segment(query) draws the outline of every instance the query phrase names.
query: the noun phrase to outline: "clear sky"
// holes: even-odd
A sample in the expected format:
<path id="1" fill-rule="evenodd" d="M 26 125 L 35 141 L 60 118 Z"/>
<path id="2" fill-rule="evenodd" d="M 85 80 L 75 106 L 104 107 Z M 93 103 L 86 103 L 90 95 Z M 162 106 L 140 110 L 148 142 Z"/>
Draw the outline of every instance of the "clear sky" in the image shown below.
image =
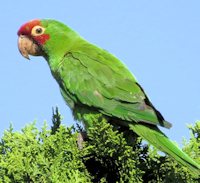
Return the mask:
<path id="1" fill-rule="evenodd" d="M 1 2 L 0 9 L 0 15 L 1 23 L 0 28 L 1 42 L 0 93 L 1 91 L 0 100 L 0 136 L 9 126 L 11 121 L 15 130 L 19 130 L 28 123 L 37 120 L 37 126 L 41 127 L 45 119 L 50 124 L 52 111 L 52 107 L 58 106 L 64 118 L 63 123 L 70 125 L 74 123 L 71 113 L 61 97 L 57 83 L 52 77 L 46 62 L 42 57 L 31 57 L 31 61 L 27 61 L 19 54 L 17 46 L 17 36 L 16 32 L 21 25 L 29 20 L 37 18 L 51 18 L 59 20 L 70 26 L 88 40 L 109 51 L 115 55 L 127 65 L 130 70 L 136 77 L 152 101 L 153 104 L 157 107 L 167 120 L 173 123 L 172 129 L 163 131 L 171 138 L 180 144 L 183 137 L 189 138 L 189 132 L 185 124 L 193 123 L 200 118 L 200 77 L 199 73 L 200 67 L 200 1 L 196 0 L 191 1 L 173 0 L 164 1 L 154 0 L 150 1 L 146 0 L 139 1 L 131 0 L 122 1 L 116 0 L 109 0 L 94 1 L 90 0 L 56 1 L 43 1 L 39 0 L 29 1 L 15 1 L 7 0 Z"/>

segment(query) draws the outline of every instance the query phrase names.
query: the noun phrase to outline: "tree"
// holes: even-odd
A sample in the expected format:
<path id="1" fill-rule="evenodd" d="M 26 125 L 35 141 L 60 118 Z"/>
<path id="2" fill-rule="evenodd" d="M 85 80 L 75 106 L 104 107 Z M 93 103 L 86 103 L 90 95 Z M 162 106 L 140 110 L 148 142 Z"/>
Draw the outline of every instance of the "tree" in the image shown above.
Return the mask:
<path id="1" fill-rule="evenodd" d="M 130 138 L 129 132 L 125 129 L 114 126 L 103 121 L 95 123 L 94 127 L 89 130 L 87 140 L 83 145 L 83 149 L 78 149 L 77 142 L 78 133 L 82 131 L 81 127 L 65 127 L 61 122 L 62 118 L 57 109 L 53 113 L 53 126 L 49 130 L 45 122 L 41 130 L 37 129 L 35 123 L 29 124 L 19 132 L 14 132 L 12 126 L 5 131 L 0 143 L 0 182 L 17 182 L 42 182 L 47 183 L 52 182 L 61 183 L 70 182 L 74 183 L 107 182 L 111 183 L 116 182 L 122 183 L 127 182 L 134 182 L 138 183 L 143 182 L 153 183 L 164 182 L 174 182 L 185 183 L 189 182 L 196 183 L 200 181 L 200 178 L 194 176 L 186 168 L 181 166 L 168 156 L 160 153 L 148 144 L 142 141 L 140 137 Z M 191 139 L 187 142 L 185 139 L 183 150 L 186 152 L 198 162 L 200 162 L 200 120 L 194 126 L 190 125 Z"/>

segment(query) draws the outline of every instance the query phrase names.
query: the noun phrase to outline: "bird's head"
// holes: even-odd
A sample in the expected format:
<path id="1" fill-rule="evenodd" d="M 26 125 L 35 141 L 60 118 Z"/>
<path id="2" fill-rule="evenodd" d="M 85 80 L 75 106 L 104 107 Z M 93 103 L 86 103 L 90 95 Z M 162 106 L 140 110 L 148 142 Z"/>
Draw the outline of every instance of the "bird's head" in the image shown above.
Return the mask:
<path id="1" fill-rule="evenodd" d="M 46 32 L 47 24 L 43 23 L 43 21 L 36 19 L 38 20 L 33 20 L 28 22 L 21 26 L 17 34 L 18 34 L 19 38 L 18 39 L 18 47 L 20 52 L 25 58 L 29 59 L 29 55 L 40 56 L 44 54 L 44 50 L 43 48 L 45 44 L 50 38 L 50 34 Z"/>
<path id="2" fill-rule="evenodd" d="M 50 19 L 36 19 L 28 22 L 22 25 L 18 31 L 18 47 L 20 52 L 25 58 L 29 59 L 29 55 L 38 56 L 45 56 L 49 57 L 52 55 L 56 55 L 63 54 L 66 50 L 72 43 L 75 37 L 77 37 L 77 34 L 68 27 L 62 23 L 58 21 Z"/>

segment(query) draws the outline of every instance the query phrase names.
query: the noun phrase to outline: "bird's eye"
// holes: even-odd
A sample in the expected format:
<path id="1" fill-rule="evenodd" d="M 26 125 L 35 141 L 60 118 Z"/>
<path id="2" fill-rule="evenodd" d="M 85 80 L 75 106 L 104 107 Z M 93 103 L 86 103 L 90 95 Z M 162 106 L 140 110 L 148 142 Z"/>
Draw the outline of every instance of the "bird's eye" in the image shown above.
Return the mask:
<path id="1" fill-rule="evenodd" d="M 35 30 L 36 34 L 41 34 L 42 32 L 42 28 L 38 28 Z"/>
<path id="2" fill-rule="evenodd" d="M 43 34 L 45 30 L 43 27 L 36 25 L 38 26 L 33 27 L 31 32 L 32 36 L 38 36 Z"/>

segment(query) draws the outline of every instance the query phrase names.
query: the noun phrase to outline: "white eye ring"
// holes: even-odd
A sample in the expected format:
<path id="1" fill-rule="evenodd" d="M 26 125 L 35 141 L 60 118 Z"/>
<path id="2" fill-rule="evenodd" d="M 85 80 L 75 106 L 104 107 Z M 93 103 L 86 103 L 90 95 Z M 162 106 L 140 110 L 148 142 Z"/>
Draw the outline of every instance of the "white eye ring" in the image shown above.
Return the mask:
<path id="1" fill-rule="evenodd" d="M 36 25 L 36 26 L 32 28 L 31 35 L 34 36 L 38 36 L 43 34 L 45 30 L 46 29 L 40 26 Z"/>

